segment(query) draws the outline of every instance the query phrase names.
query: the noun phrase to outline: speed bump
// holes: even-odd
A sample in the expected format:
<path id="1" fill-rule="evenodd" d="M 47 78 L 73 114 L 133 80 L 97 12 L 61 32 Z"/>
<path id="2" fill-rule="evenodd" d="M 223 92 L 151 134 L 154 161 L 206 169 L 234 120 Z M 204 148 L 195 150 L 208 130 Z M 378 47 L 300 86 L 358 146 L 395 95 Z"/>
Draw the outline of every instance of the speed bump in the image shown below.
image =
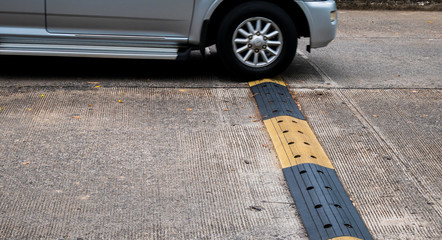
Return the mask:
<path id="1" fill-rule="evenodd" d="M 293 99 L 284 82 L 280 79 L 265 79 L 248 83 L 256 101 L 265 126 L 268 131 L 274 146 L 290 191 L 307 232 L 310 239 L 330 239 L 337 240 L 372 239 L 368 229 L 353 205 L 337 175 L 331 162 L 316 137 L 302 113 Z"/>

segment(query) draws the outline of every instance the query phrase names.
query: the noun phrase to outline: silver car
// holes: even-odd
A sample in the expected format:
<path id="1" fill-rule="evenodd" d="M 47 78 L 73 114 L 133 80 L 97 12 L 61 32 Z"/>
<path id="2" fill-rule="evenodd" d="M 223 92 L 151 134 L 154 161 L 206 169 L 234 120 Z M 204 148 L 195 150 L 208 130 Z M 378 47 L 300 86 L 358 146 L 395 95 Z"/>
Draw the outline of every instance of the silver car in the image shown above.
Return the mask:
<path id="1" fill-rule="evenodd" d="M 288 67 L 295 55 L 298 37 L 310 37 L 310 44 L 307 49 L 325 47 L 335 36 L 337 21 L 336 5 L 334 0 L 0 0 L 0 54 L 11 55 L 32 55 L 90 57 L 137 58 L 150 59 L 186 59 L 191 50 L 200 50 L 204 55 L 206 47 L 216 44 L 218 56 L 228 69 L 239 75 L 256 78 L 276 75 Z"/>

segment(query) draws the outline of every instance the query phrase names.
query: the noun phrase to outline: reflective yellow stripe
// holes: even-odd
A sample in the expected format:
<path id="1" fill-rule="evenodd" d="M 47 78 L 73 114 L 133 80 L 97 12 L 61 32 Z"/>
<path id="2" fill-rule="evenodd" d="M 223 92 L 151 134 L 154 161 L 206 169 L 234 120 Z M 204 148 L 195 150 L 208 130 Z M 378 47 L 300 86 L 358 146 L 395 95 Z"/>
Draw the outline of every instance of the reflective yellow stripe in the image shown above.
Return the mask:
<path id="1" fill-rule="evenodd" d="M 283 81 L 281 77 L 277 77 L 274 79 L 265 79 L 254 81 L 249 82 L 249 86 L 252 87 L 259 84 L 268 82 L 275 83 L 279 84 L 283 86 L 287 86 L 287 84 Z"/>
<path id="2" fill-rule="evenodd" d="M 300 164 L 310 163 L 315 164 L 332 169 L 334 169 L 332 164 L 307 122 L 290 116 L 280 116 L 269 119 L 263 121 L 271 137 L 274 146 L 281 164 L 282 168 L 286 168 Z"/>
<path id="3" fill-rule="evenodd" d="M 331 240 L 362 240 L 362 239 L 354 237 L 344 236 L 340 237 L 339 237 L 328 239 Z"/>

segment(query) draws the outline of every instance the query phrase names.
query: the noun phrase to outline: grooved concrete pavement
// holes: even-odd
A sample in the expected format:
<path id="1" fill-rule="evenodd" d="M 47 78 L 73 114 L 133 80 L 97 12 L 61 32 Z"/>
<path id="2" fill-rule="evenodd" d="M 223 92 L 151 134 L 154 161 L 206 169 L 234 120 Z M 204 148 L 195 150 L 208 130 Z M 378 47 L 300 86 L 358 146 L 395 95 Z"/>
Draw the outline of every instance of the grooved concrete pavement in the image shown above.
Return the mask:
<path id="1" fill-rule="evenodd" d="M 171 89 L 133 88 L 95 88 L 87 90 L 34 90 L 14 93 L 0 91 L 2 134 L 0 149 L 2 153 L 0 164 L 0 234 L 8 238 L 85 239 L 143 239 L 246 238 L 305 238 L 304 233 L 278 164 L 274 159 L 273 150 L 269 147 L 266 132 L 255 113 L 255 106 L 247 89 Z"/>
<path id="2" fill-rule="evenodd" d="M 241 82 L 224 72 L 215 56 L 205 60 L 197 55 L 186 62 L 0 56 L 0 239 L 303 239 L 307 238 L 288 190 L 274 151 L 246 82 Z M 440 239 L 442 235 L 441 167 L 440 162 L 442 154 L 441 110 L 441 18 L 434 12 L 341 11 L 337 39 L 327 47 L 308 53 L 303 50 L 308 41 L 301 40 L 297 58 L 282 76 L 333 163 L 343 184 L 375 239 Z"/>
<path id="3" fill-rule="evenodd" d="M 297 98 L 304 110 L 312 127 L 332 161 L 353 202 L 371 231 L 375 239 L 437 239 L 442 236 L 441 220 L 442 212 L 441 190 L 442 183 L 440 162 L 442 137 L 441 122 L 442 90 L 414 90 L 408 89 L 392 90 L 379 89 L 375 90 L 334 89 L 332 90 L 292 90 L 298 93 Z"/>

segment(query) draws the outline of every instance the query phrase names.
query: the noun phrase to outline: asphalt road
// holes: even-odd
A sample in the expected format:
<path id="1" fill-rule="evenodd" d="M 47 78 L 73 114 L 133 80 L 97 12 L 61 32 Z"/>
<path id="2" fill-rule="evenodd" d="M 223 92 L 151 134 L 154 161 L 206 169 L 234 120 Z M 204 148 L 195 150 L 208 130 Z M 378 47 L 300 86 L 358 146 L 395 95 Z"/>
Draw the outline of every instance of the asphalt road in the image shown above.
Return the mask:
<path id="1" fill-rule="evenodd" d="M 287 187 L 272 144 L 262 122 L 247 83 L 225 72 L 214 54 L 205 59 L 195 53 L 189 61 L 178 62 L 162 61 L 0 56 L 0 239 L 303 239 L 307 237 Z M 297 56 L 290 67 L 281 75 L 330 158 L 346 190 L 375 239 L 438 239 L 442 237 L 442 169 L 441 165 L 442 147 L 441 113 L 442 105 L 441 57 L 442 49 L 442 19 L 439 12 L 341 11 L 337 39 L 327 47 L 309 52 L 304 51 L 307 40 L 301 40 Z"/>

